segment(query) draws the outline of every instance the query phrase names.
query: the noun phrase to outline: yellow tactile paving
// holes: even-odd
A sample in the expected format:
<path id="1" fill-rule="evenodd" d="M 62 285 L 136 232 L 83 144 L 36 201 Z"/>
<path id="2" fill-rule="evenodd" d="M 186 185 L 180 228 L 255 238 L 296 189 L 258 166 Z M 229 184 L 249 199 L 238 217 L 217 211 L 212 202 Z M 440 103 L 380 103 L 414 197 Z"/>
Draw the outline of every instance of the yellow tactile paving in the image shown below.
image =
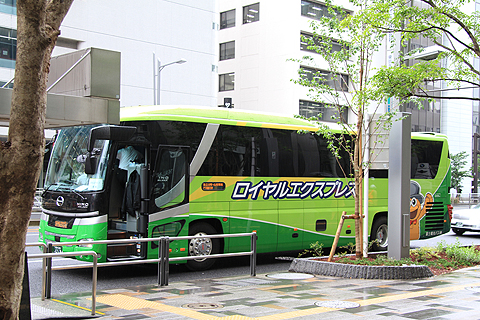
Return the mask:
<path id="1" fill-rule="evenodd" d="M 207 320 L 208 319 L 212 320 L 216 319 L 227 320 L 276 320 L 291 319 L 297 317 L 304 317 L 332 311 L 340 310 L 336 308 L 318 307 L 309 309 L 292 311 L 254 318 L 240 315 L 222 317 L 218 317 L 187 309 L 170 306 L 158 302 L 141 299 L 136 297 L 119 294 L 111 294 L 98 297 L 97 301 L 104 304 L 127 310 L 142 309 L 147 308 L 189 317 L 193 319 Z M 363 300 L 356 301 L 360 306 L 364 306 L 425 296 L 431 296 L 454 291 L 462 290 L 466 287 L 473 286 L 479 286 L 480 282 L 467 285 L 458 285 L 452 286 L 398 294 L 391 295 Z M 288 288 L 292 285 L 285 285 L 283 286 L 276 286 L 259 289 L 265 291 L 278 292 L 285 296 L 290 294 L 280 291 L 274 289 Z M 264 306 L 274 309 L 282 309 L 282 307 L 271 305 Z M 313 299 L 316 300 L 323 300 L 321 299 Z"/>
<path id="2" fill-rule="evenodd" d="M 190 310 L 166 305 L 158 302 L 150 301 L 130 296 L 119 294 L 113 294 L 111 295 L 105 295 L 97 297 L 97 302 L 109 305 L 114 306 L 121 309 L 129 310 L 142 309 L 146 308 L 153 309 L 165 312 L 169 312 L 174 314 L 181 315 L 189 317 L 193 319 L 205 320 L 210 319 L 215 319 L 219 318 L 210 315 Z"/>
<path id="3" fill-rule="evenodd" d="M 92 309 L 90 309 L 73 304 L 63 301 L 56 299 L 51 299 L 52 301 L 67 305 L 80 309 L 88 311 L 92 311 Z M 105 315 L 105 313 L 96 311 L 96 314 Z"/>
<path id="4" fill-rule="evenodd" d="M 335 308 L 317 307 L 318 308 L 314 308 L 308 309 L 295 311 L 278 314 L 260 317 L 254 318 L 251 319 L 266 320 L 278 320 L 289 319 L 297 317 L 309 316 L 332 311 L 338 310 L 340 310 Z"/>
<path id="5" fill-rule="evenodd" d="M 366 300 L 356 301 L 362 306 L 374 304 L 382 303 L 399 300 L 414 298 L 422 296 L 438 295 L 438 294 L 455 291 L 462 290 L 466 287 L 471 286 L 476 286 L 480 285 L 480 283 L 474 283 L 467 285 L 461 285 L 431 289 L 424 290 L 415 292 L 411 292 L 407 293 L 370 299 Z"/>

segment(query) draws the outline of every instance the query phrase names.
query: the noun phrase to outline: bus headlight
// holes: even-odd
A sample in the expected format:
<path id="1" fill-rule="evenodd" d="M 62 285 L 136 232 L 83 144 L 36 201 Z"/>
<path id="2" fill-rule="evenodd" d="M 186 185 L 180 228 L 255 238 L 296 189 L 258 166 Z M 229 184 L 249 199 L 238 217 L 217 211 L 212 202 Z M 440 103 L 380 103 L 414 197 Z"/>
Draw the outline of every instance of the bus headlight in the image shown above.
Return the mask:
<path id="1" fill-rule="evenodd" d="M 81 247 L 91 248 L 94 246 L 91 244 L 87 244 L 81 245 L 83 244 L 79 244 L 76 246 Z M 87 239 L 82 239 L 78 240 L 78 242 L 82 242 L 83 240 L 83 242 L 88 241 L 94 241 L 94 239 L 92 238 L 85 238 Z"/>

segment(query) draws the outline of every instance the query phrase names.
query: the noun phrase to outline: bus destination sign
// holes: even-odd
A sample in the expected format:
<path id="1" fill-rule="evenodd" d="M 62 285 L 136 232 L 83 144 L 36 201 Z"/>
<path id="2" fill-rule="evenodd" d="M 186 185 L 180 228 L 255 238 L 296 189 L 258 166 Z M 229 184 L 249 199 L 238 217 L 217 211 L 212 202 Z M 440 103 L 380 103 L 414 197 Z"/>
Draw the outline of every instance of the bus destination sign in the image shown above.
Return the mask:
<path id="1" fill-rule="evenodd" d="M 203 182 L 202 185 L 202 190 L 205 191 L 224 191 L 226 187 L 224 182 Z"/>

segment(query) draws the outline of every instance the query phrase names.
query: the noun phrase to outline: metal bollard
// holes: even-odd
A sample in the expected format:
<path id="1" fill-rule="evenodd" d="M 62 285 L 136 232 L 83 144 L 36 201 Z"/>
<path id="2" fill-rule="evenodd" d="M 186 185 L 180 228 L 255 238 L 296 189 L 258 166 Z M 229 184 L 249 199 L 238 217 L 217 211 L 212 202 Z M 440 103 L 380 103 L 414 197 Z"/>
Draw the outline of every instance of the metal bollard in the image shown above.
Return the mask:
<path id="1" fill-rule="evenodd" d="M 163 284 L 162 278 L 163 276 L 163 238 L 159 238 L 161 239 L 158 239 L 158 258 L 157 277 L 157 285 L 159 285 L 159 286 Z"/>
<path id="2" fill-rule="evenodd" d="M 160 262 L 159 279 L 158 284 L 161 286 L 168 286 L 169 266 L 169 237 L 163 237 L 160 242 L 159 255 Z"/>
<path id="3" fill-rule="evenodd" d="M 165 245 L 166 241 L 165 242 L 165 237 L 162 237 L 159 242 L 159 257 L 160 261 L 159 262 L 158 281 L 158 285 L 163 286 L 165 285 L 165 276 L 166 272 L 165 268 L 166 250 L 168 250 Z"/>
<path id="4" fill-rule="evenodd" d="M 251 249 L 252 253 L 250 257 L 251 276 L 256 276 L 256 246 L 257 234 L 255 233 L 253 233 L 251 237 Z"/>
<path id="5" fill-rule="evenodd" d="M 46 258 L 46 267 L 45 274 L 46 272 L 45 281 L 46 281 L 45 288 L 45 297 L 48 299 L 52 298 L 51 297 L 51 292 L 52 272 L 52 258 L 50 258 L 52 257 Z M 47 253 L 51 253 L 53 252 L 53 248 L 52 243 L 48 243 Z"/>

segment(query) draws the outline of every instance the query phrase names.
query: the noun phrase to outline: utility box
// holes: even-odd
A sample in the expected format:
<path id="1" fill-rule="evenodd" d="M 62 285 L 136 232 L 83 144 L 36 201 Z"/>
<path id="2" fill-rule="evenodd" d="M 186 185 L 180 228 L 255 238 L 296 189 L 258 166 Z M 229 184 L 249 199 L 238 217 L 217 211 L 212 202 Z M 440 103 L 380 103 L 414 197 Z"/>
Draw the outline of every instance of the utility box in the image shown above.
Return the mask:
<path id="1" fill-rule="evenodd" d="M 49 93 L 87 97 L 92 97 L 120 100 L 120 79 L 121 53 L 119 52 L 95 48 L 88 48 L 51 58 L 51 63 L 47 87 L 50 88 Z"/>

